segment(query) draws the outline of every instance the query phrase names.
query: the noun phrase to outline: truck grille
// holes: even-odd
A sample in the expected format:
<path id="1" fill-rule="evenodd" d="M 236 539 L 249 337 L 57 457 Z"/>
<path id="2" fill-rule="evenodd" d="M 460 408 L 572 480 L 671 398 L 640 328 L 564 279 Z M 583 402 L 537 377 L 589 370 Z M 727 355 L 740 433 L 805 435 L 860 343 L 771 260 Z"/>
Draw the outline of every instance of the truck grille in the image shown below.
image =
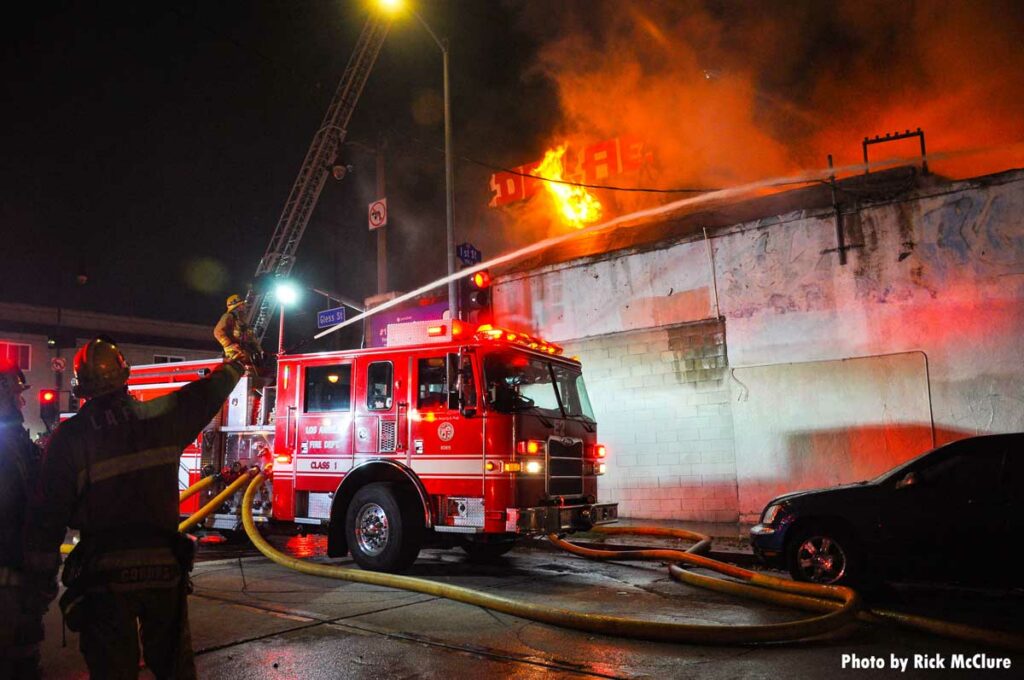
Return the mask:
<path id="1" fill-rule="evenodd" d="M 582 440 L 568 438 L 549 438 L 548 443 L 547 479 L 549 496 L 578 495 L 583 494 L 583 444 Z"/>
<path id="2" fill-rule="evenodd" d="M 379 448 L 381 452 L 394 452 L 396 448 L 396 434 L 397 430 L 396 421 L 380 420 L 379 441 Z"/>

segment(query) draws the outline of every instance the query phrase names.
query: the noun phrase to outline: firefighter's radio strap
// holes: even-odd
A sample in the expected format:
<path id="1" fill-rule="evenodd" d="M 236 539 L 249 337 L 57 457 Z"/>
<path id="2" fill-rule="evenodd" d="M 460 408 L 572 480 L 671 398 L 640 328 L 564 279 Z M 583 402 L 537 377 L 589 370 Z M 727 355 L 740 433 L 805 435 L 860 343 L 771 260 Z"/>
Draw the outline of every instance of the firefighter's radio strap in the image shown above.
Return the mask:
<path id="1" fill-rule="evenodd" d="M 87 594 L 95 592 L 122 592 L 143 589 L 181 587 L 185 593 L 190 592 L 191 584 L 188 575 L 194 566 L 195 540 L 187 535 L 150 526 L 122 525 L 115 530 L 86 533 L 65 560 L 62 577 L 66 590 L 59 602 L 68 629 L 80 631 L 82 616 L 82 604 Z"/>

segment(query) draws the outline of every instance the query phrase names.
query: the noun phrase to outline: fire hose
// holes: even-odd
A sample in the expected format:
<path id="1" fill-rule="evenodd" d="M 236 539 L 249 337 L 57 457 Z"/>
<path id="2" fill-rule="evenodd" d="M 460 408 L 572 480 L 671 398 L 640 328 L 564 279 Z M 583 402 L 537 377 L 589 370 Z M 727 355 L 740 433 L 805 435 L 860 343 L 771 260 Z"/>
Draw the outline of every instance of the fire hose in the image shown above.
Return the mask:
<path id="1" fill-rule="evenodd" d="M 835 603 L 836 607 L 818 616 L 786 623 L 735 626 L 673 623 L 581 612 L 525 602 L 470 589 L 419 578 L 309 562 L 288 556 L 272 547 L 257 530 L 251 511 L 253 496 L 266 477 L 260 472 L 251 480 L 242 504 L 242 518 L 246 532 L 256 548 L 269 559 L 278 564 L 307 574 L 412 591 L 478 606 L 530 620 L 572 629 L 612 636 L 661 641 L 708 644 L 737 644 L 791 641 L 814 637 L 840 629 L 853 621 L 860 606 L 860 599 L 856 592 L 846 587 L 800 583 L 764 575 L 703 557 L 680 552 L 686 561 L 695 557 L 702 567 L 733 576 L 782 593 L 818 598 Z"/>
<path id="2" fill-rule="evenodd" d="M 688 551 L 668 549 L 636 550 L 596 550 L 577 546 L 553 534 L 548 537 L 555 545 L 575 554 L 596 559 L 639 559 L 668 561 L 671 578 L 684 583 L 822 615 L 787 623 L 756 625 L 683 624 L 587 613 L 528 603 L 474 590 L 419 578 L 309 562 L 289 556 L 273 548 L 259 532 L 252 516 L 252 499 L 266 476 L 261 472 L 254 477 L 247 488 L 242 506 L 243 526 L 252 543 L 262 554 L 275 563 L 307 574 L 412 591 L 483 607 L 522 618 L 567 628 L 606 635 L 660 641 L 705 644 L 743 644 L 792 641 L 816 637 L 838 630 L 856 621 L 874 623 L 887 622 L 956 639 L 1017 650 L 1024 649 L 1024 640 L 1021 636 L 886 610 L 862 610 L 859 595 L 850 588 L 797 582 L 758 573 L 699 555 L 710 547 L 711 537 L 684 530 L 649 527 L 598 527 L 594 530 L 608 534 L 637 534 L 674 537 L 697 541 Z M 685 569 L 680 563 L 717 572 L 732 579 L 705 576 Z"/>
<path id="3" fill-rule="evenodd" d="M 711 537 L 680 529 L 653 527 L 594 527 L 593 531 L 606 534 L 659 536 L 695 541 L 686 551 L 662 548 L 639 550 L 600 550 L 578 546 L 551 533 L 547 538 L 556 546 L 574 554 L 593 559 L 650 560 L 669 562 L 669 575 L 678 582 L 821 615 L 787 623 L 752 625 L 685 624 L 588 613 L 534 604 L 425 579 L 308 562 L 287 555 L 273 548 L 259 532 L 252 515 L 253 497 L 267 477 L 255 467 L 242 474 L 202 508 L 179 525 L 180 532 L 198 524 L 248 482 L 241 508 L 244 528 L 252 543 L 265 557 L 282 566 L 311 575 L 408 590 L 486 608 L 529 620 L 592 633 L 648 640 L 703 644 L 745 644 L 793 641 L 823 636 L 857 621 L 868 623 L 889 623 L 945 637 L 1014 650 L 1024 649 L 1024 636 L 883 609 L 862 610 L 859 595 L 850 588 L 798 582 L 762 574 L 703 556 L 711 546 Z M 181 494 L 181 501 L 213 483 L 216 475 L 202 479 Z M 711 570 L 732 578 L 720 578 L 694 573 L 683 565 Z"/>
<path id="4" fill-rule="evenodd" d="M 179 524 L 178 531 L 183 532 L 201 522 L 223 504 L 226 500 L 230 498 L 259 471 L 255 468 L 251 468 L 241 474 L 229 484 L 218 494 L 195 513 Z M 204 481 L 200 480 L 182 494 L 183 497 Z M 212 475 L 204 479 L 212 479 L 216 476 Z"/>

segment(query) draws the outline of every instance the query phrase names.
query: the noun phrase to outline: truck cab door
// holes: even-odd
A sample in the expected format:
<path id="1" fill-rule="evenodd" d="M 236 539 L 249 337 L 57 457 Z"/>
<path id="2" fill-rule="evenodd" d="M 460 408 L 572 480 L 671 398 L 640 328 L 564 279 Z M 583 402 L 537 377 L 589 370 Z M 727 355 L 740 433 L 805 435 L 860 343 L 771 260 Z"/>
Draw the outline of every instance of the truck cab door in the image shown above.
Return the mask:
<path id="1" fill-rule="evenodd" d="M 416 355 L 413 362 L 411 420 L 411 463 L 413 468 L 429 487 L 431 479 L 436 482 L 457 483 L 468 488 L 462 492 L 480 495 L 482 487 L 484 446 L 483 441 L 484 418 L 474 415 L 464 415 L 460 411 L 458 386 L 459 354 L 451 352 L 440 351 Z"/>
<path id="2" fill-rule="evenodd" d="M 301 367 L 300 398 L 292 416 L 295 423 L 295 447 L 294 464 L 296 479 L 296 489 L 330 493 L 336 489 L 342 475 L 351 468 L 353 457 L 352 439 L 353 421 L 353 365 L 350 359 L 334 360 L 306 364 Z"/>
<path id="3" fill-rule="evenodd" d="M 356 409 L 354 449 L 356 457 L 405 456 L 404 444 L 401 440 L 399 429 L 399 409 L 405 407 L 400 404 L 399 394 L 404 382 L 405 366 L 388 359 L 369 359 L 358 364 L 359 376 L 357 394 L 362 396 L 357 399 Z"/>

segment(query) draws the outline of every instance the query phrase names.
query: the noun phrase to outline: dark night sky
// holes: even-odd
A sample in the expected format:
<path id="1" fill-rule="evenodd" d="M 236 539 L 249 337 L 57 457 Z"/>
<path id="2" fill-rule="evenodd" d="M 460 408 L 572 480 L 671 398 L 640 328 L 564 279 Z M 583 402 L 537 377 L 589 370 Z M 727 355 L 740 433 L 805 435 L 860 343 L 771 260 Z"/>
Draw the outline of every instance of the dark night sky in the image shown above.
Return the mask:
<path id="1" fill-rule="evenodd" d="M 2 233 L 6 261 L 0 271 L 0 300 L 69 307 L 212 324 L 229 292 L 243 291 L 264 251 L 300 163 L 331 98 L 366 17 L 364 5 L 354 0 L 293 2 L 38 3 L 4 28 L 5 83 Z M 444 272 L 444 218 L 440 51 L 410 17 L 395 22 L 350 124 L 348 140 L 373 143 L 382 131 L 392 139 L 389 167 L 393 288 L 408 289 Z M 543 96 L 554 102 L 550 83 L 539 77 L 523 83 L 520 70 L 536 46 L 510 27 L 510 10 L 500 2 L 419 2 L 419 11 L 440 36 L 450 35 L 457 150 L 501 162 L 518 159 L 557 112 L 557 104 L 545 108 L 508 106 L 520 97 Z M 343 152 L 356 171 L 342 182 L 329 181 L 301 246 L 295 273 L 310 285 L 330 287 L 359 299 L 375 292 L 375 239 L 366 229 L 366 205 L 375 190 L 374 157 L 351 146 Z M 486 169 L 457 165 L 461 185 L 475 187 L 474 204 L 486 204 Z M 473 211 L 458 214 L 457 233 L 464 231 Z M 90 278 L 82 288 L 73 283 L 80 269 Z"/>
<path id="2" fill-rule="evenodd" d="M 4 96 L 0 207 L 0 299 L 213 324 L 228 293 L 244 291 L 271 236 L 285 199 L 365 21 L 368 0 L 210 1 L 20 3 L 2 22 Z M 994 160 L 934 171 L 971 177 L 1020 165 L 1024 138 L 1024 5 L 1013 0 L 894 2 L 887 0 L 791 0 L 757 3 L 732 0 L 410 0 L 440 36 L 451 36 L 455 154 L 508 167 L 540 158 L 545 149 L 566 140 L 579 145 L 630 135 L 650 143 L 657 156 L 641 186 L 727 186 L 822 166 L 826 154 L 836 153 L 837 165 L 859 161 L 861 136 L 924 126 L 930 151 L 993 147 L 1008 153 Z M 445 264 L 440 52 L 416 21 L 396 19 L 349 126 L 348 140 L 372 144 L 382 132 L 388 136 L 390 287 L 407 291 L 444 273 Z M 374 157 L 351 145 L 342 154 L 356 171 L 339 183 L 329 179 L 298 253 L 297 279 L 359 298 L 375 292 L 375 239 L 366 228 L 366 206 L 375 194 Z M 456 240 L 472 240 L 491 256 L 558 226 L 546 204 L 533 199 L 537 224 L 528 220 L 530 205 L 489 212 L 488 169 L 459 159 L 456 163 Z M 612 215 L 666 199 L 600 194 Z M 307 317 L 294 316 L 304 335 L 312 328 Z M 73 283 L 79 270 L 90 277 L 85 287 Z M 307 303 L 307 315 L 323 303 Z"/>

